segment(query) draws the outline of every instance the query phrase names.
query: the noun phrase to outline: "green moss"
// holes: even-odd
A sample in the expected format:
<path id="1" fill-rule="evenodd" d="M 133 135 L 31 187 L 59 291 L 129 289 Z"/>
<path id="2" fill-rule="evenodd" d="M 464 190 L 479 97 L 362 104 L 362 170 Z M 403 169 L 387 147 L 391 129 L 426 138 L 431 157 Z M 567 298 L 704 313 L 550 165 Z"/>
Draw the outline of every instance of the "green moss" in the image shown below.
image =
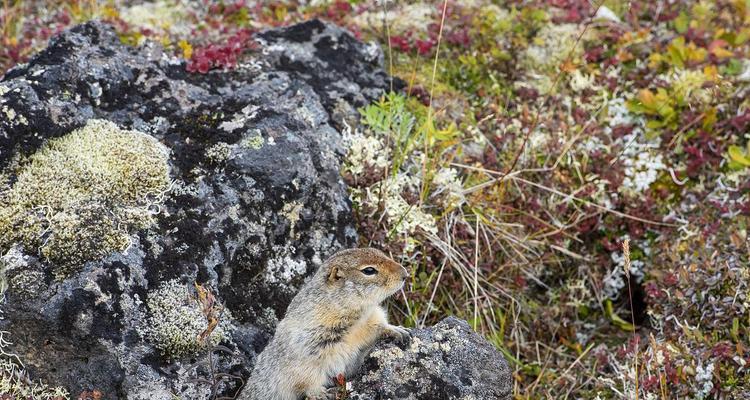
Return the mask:
<path id="1" fill-rule="evenodd" d="M 206 350 L 208 345 L 215 346 L 228 337 L 229 327 L 228 321 L 230 316 L 225 312 L 219 323 L 212 332 L 207 342 L 199 340 L 199 335 L 208 327 L 208 322 L 202 311 L 192 288 L 175 280 L 164 283 L 156 290 L 151 293 L 147 302 L 149 313 L 148 321 L 143 328 L 139 330 L 140 334 L 160 351 L 163 356 L 169 359 L 177 359 L 194 355 Z"/>
<path id="2" fill-rule="evenodd" d="M 166 149 L 153 138 L 139 132 L 121 130 L 113 123 L 101 120 L 90 120 L 87 125 L 63 137 L 51 140 L 33 155 L 17 162 L 11 167 L 15 182 L 4 181 L 0 197 L 0 231 L 11 233 L 0 238 L 0 252 L 4 253 L 14 244 L 21 243 L 27 252 L 39 252 L 46 260 L 55 264 L 57 277 L 64 277 L 88 261 L 99 259 L 113 252 L 125 250 L 129 243 L 129 235 L 133 230 L 146 228 L 155 222 L 152 208 L 168 188 L 169 181 Z"/>

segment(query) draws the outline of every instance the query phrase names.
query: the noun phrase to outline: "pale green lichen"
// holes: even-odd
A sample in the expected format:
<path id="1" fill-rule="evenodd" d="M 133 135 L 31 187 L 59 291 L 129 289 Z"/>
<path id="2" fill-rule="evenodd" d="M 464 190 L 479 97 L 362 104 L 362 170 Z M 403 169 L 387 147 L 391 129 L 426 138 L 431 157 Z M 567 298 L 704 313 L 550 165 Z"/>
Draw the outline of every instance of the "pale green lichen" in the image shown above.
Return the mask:
<path id="1" fill-rule="evenodd" d="M 246 138 L 241 141 L 240 146 L 247 148 L 251 148 L 255 150 L 258 150 L 263 147 L 264 143 L 264 139 L 261 135 L 260 132 L 256 132 L 256 134 L 252 136 Z"/>
<path id="2" fill-rule="evenodd" d="M 69 394 L 63 387 L 51 387 L 41 382 L 35 382 L 30 379 L 21 362 L 18 356 L 7 352 L 6 349 L 10 344 L 3 336 L 8 333 L 0 330 L 0 398 L 11 400 L 25 400 L 29 399 L 40 400 L 58 400 L 69 399 Z"/>
<path id="3" fill-rule="evenodd" d="M 713 91 L 705 86 L 706 83 L 711 81 L 711 77 L 706 75 L 703 71 L 689 70 L 680 70 L 666 76 L 661 77 L 671 84 L 673 92 L 673 97 L 677 100 L 678 104 L 691 104 L 695 103 L 700 104 L 710 104 L 713 98 Z"/>
<path id="4" fill-rule="evenodd" d="M 295 201 L 284 205 L 281 213 L 290 223 L 290 236 L 294 238 L 295 232 L 295 228 L 297 224 L 300 220 L 300 213 L 303 208 L 303 204 Z"/>
<path id="5" fill-rule="evenodd" d="M 395 176 L 391 176 L 382 181 L 371 186 L 364 191 L 352 190 L 351 195 L 353 203 L 358 207 L 364 203 L 373 206 L 379 204 L 383 204 L 387 225 L 391 234 L 403 238 L 405 245 L 405 251 L 412 251 L 417 244 L 415 233 L 419 231 L 425 235 L 437 235 L 437 227 L 435 217 L 416 206 L 409 204 L 402 194 L 407 191 L 417 191 L 420 183 L 420 177 L 415 174 L 401 173 Z"/>
<path id="6" fill-rule="evenodd" d="M 231 145 L 224 142 L 219 142 L 214 145 L 210 147 L 206 150 L 206 157 L 211 164 L 221 164 L 228 160 L 230 156 L 232 148 Z"/>
<path id="7" fill-rule="evenodd" d="M 8 251 L 4 255 L 0 256 L 0 303 L 2 303 L 4 292 L 11 288 L 15 297 L 22 299 L 30 298 L 41 292 L 45 284 L 44 275 L 42 271 L 36 268 L 28 262 L 28 258 L 18 246 L 14 246 Z"/>
<path id="8" fill-rule="evenodd" d="M 524 84 L 529 84 L 541 93 L 547 93 L 552 89 L 554 78 L 562 64 L 567 61 L 575 64 L 580 62 L 583 51 L 581 45 L 576 45 L 582 29 L 576 24 L 556 24 L 550 23 L 542 28 L 534 40 L 533 44 L 526 49 L 521 58 L 521 64 L 527 71 L 527 80 Z"/>
<path id="9" fill-rule="evenodd" d="M 371 167 L 384 169 L 390 164 L 390 150 L 386 147 L 382 137 L 370 135 L 366 135 L 359 131 L 355 131 L 353 134 L 348 130 L 344 132 L 345 140 L 349 146 L 349 150 L 347 154 L 344 170 L 358 176 Z"/>
<path id="10" fill-rule="evenodd" d="M 146 29 L 161 37 L 171 33 L 181 37 L 187 36 L 191 34 L 191 27 L 186 17 L 179 7 L 172 0 L 166 1 L 146 2 L 142 4 L 136 4 L 129 7 L 124 7 L 119 14 L 120 18 L 131 26 L 138 26 L 141 30 Z M 142 35 L 138 37 L 138 44 L 145 42 L 146 37 Z"/>
<path id="11" fill-rule="evenodd" d="M 3 105 L 0 109 L 0 113 L 4 115 L 6 120 L 10 122 L 13 125 L 28 125 L 28 120 L 22 115 L 18 114 L 11 108 L 7 106 Z"/>
<path id="12" fill-rule="evenodd" d="M 200 340 L 199 335 L 207 329 L 208 322 L 202 311 L 192 288 L 176 280 L 172 280 L 164 283 L 156 290 L 151 293 L 147 302 L 149 313 L 145 326 L 137 330 L 143 337 L 160 351 L 163 356 L 169 359 L 177 359 L 194 355 L 206 350 L 208 346 L 214 346 L 228 338 L 230 328 L 229 319 L 231 318 L 227 311 L 223 313 L 218 324 L 209 336 L 207 341 Z"/>
<path id="13" fill-rule="evenodd" d="M 21 244 L 27 252 L 39 252 L 45 260 L 57 265 L 56 275 L 62 278 L 88 261 L 95 260 L 117 251 L 124 251 L 129 244 L 129 235 L 133 230 L 146 228 L 155 222 L 153 206 L 158 204 L 169 186 L 168 155 L 166 148 L 153 138 L 140 132 L 122 130 L 109 121 L 91 120 L 85 126 L 62 137 L 51 140 L 30 157 L 15 162 L 11 168 L 16 181 L 0 181 L 0 231 L 9 233 L 0 237 L 0 252 L 5 252 L 15 244 Z"/>

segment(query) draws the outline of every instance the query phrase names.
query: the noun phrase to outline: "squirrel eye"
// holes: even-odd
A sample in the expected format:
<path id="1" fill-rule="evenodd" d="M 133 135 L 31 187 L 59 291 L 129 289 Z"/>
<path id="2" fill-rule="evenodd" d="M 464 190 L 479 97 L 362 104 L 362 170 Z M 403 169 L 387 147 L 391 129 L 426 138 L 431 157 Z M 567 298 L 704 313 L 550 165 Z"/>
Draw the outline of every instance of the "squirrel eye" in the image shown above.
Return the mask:
<path id="1" fill-rule="evenodd" d="M 361 272 L 366 275 L 374 275 L 378 273 L 378 272 L 375 268 L 371 267 L 368 267 L 363 269 L 362 268 Z"/>

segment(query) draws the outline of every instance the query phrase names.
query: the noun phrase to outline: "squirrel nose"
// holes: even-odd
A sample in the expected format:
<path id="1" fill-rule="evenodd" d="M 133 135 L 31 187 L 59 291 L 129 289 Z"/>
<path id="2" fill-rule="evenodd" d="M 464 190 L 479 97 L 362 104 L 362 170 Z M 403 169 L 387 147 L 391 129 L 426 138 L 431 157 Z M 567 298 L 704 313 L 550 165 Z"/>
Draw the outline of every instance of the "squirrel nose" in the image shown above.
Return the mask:
<path id="1" fill-rule="evenodd" d="M 402 279 L 407 279 L 405 278 L 409 277 L 409 273 L 407 269 L 406 268 L 402 266 L 401 269 L 401 273 Z"/>

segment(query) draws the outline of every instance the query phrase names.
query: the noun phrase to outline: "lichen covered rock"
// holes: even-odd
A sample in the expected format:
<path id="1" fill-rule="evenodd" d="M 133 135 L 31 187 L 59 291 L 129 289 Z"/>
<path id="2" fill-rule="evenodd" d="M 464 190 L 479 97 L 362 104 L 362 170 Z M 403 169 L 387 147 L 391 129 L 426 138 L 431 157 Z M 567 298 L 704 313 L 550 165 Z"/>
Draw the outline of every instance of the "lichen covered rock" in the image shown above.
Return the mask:
<path id="1" fill-rule="evenodd" d="M 154 211 L 167 189 L 169 180 L 166 148 L 152 137 L 139 132 L 123 131 L 110 121 L 90 120 L 86 125 L 65 136 L 51 140 L 29 157 L 18 159 L 10 169 L 14 178 L 11 183 L 10 174 L 6 174 L 5 188 L 0 193 L 0 231 L 6 233 L 0 237 L 0 253 L 6 253 L 13 244 L 20 244 L 28 251 L 38 250 L 45 260 L 57 266 L 56 275 L 60 277 L 82 266 L 85 262 L 99 259 L 113 252 L 125 250 L 130 242 L 129 235 L 133 230 L 146 228 L 154 224 Z"/>
<path id="2" fill-rule="evenodd" d="M 200 304 L 189 286 L 176 280 L 172 280 L 164 283 L 156 290 L 152 292 L 147 303 L 149 314 L 146 324 L 138 329 L 142 336 L 157 348 L 166 359 L 178 359 L 199 354 L 210 346 L 215 346 L 228 339 L 231 326 L 229 313 L 222 315 L 222 319 L 213 327 L 205 340 L 201 340 L 201 334 L 209 329 L 209 322 L 202 312 Z"/>
<path id="3" fill-rule="evenodd" d="M 466 322 L 450 317 L 431 328 L 414 330 L 410 342 L 401 345 L 391 342 L 381 342 L 367 357 L 359 375 L 352 382 L 350 398 L 354 400 L 415 400 L 419 399 L 442 400 L 507 400 L 511 399 L 512 383 L 511 372 L 501 353 L 472 330 Z"/>
<path id="4" fill-rule="evenodd" d="M 5 351 L 18 355 L 28 376 L 66 388 L 74 398 L 84 391 L 99 390 L 106 399 L 138 399 L 207 398 L 212 393 L 214 374 L 224 374 L 216 393 L 231 396 L 247 377 L 255 357 L 306 276 L 337 249 L 355 244 L 350 205 L 339 171 L 343 150 L 342 139 L 330 116 L 337 110 L 352 111 L 381 95 L 388 86 L 377 49 L 357 41 L 345 31 L 317 20 L 260 34 L 267 48 L 248 56 L 235 70 L 196 75 L 186 73 L 184 61 L 166 55 L 158 44 L 148 42 L 135 49 L 122 44 L 112 28 L 94 21 L 62 33 L 28 63 L 7 72 L 0 83 L 0 292 L 2 316 L 0 327 L 13 342 Z M 194 300 L 193 282 L 206 287 L 225 310 L 206 343 L 195 338 L 210 322 Z"/>
<path id="5" fill-rule="evenodd" d="M 345 148 L 339 124 L 356 115 L 356 109 L 380 97 L 389 86 L 378 47 L 357 42 L 349 33 L 318 20 L 258 34 L 262 50 L 249 56 L 233 71 L 216 70 L 204 75 L 187 74 L 184 61 L 166 55 L 158 44 L 147 42 L 137 48 L 125 47 L 111 28 L 98 22 L 82 24 L 52 39 L 47 49 L 4 75 L 0 83 L 0 328 L 12 342 L 0 342 L 0 354 L 18 354 L 12 362 L 26 375 L 67 391 L 73 399 L 86 391 L 98 391 L 104 399 L 200 399 L 236 395 L 286 307 L 306 278 L 334 251 L 356 244 L 350 202 L 339 172 Z M 446 354 L 446 363 L 437 373 L 456 373 L 462 353 Z M 446 342 L 459 348 L 463 342 L 454 337 Z M 462 383 L 457 392 L 481 385 Z M 206 309 L 222 309 L 218 319 Z M 195 293 L 200 286 L 211 295 Z M 0 372 L 11 367 L 0 362 Z"/>

